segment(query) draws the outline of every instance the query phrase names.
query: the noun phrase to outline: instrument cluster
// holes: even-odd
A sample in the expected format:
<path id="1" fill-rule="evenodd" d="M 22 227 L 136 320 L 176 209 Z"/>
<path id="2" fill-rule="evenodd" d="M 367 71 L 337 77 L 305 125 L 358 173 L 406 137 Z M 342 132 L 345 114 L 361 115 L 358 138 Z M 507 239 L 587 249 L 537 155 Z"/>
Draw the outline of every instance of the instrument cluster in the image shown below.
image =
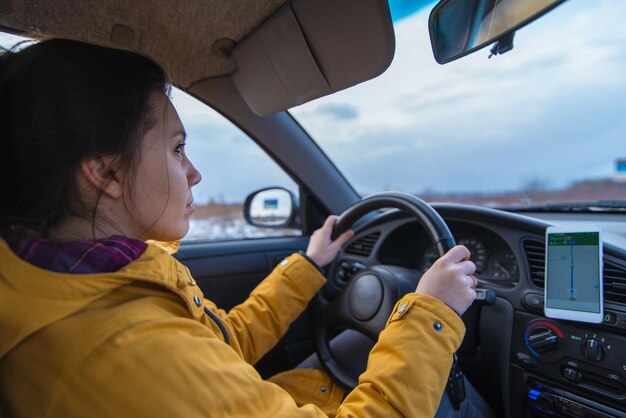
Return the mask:
<path id="1" fill-rule="evenodd" d="M 466 246 L 471 254 L 470 260 L 476 264 L 476 276 L 480 279 L 492 283 L 511 286 L 516 285 L 519 281 L 519 270 L 516 258 L 512 251 L 503 241 L 485 238 L 485 237 L 469 235 L 462 235 L 457 237 L 457 244 Z M 430 245 L 424 253 L 420 268 L 425 271 L 431 266 L 438 257 L 434 246 Z"/>
<path id="2" fill-rule="evenodd" d="M 476 265 L 476 275 L 480 280 L 496 285 L 511 287 L 516 286 L 520 279 L 520 273 L 517 258 L 508 243 L 494 232 L 474 224 L 462 222 L 449 222 L 448 224 L 458 244 L 466 246 L 471 254 L 471 259 Z M 417 222 L 409 222 L 401 226 L 389 234 L 384 240 L 378 251 L 377 258 L 381 263 L 398 265 L 419 270 L 424 272 L 433 264 L 438 257 L 436 249 L 423 229 Z"/>

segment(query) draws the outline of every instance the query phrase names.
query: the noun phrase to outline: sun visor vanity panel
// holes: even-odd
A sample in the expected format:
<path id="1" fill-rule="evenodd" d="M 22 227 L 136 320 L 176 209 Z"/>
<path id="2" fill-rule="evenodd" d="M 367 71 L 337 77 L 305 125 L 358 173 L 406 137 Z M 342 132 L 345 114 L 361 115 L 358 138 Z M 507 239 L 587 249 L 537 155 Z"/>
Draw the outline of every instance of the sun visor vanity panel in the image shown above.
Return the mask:
<path id="1" fill-rule="evenodd" d="M 317 65 L 310 51 L 289 3 L 283 6 L 250 36 L 237 45 L 232 54 L 239 68 L 233 76 L 234 83 L 252 110 L 261 115 L 267 115 L 281 111 L 284 103 L 293 102 L 297 104 L 331 93 L 329 86 Z"/>
<path id="2" fill-rule="evenodd" d="M 388 1 L 372 0 L 315 0 L 293 0 L 292 7 L 313 54 L 332 91 L 335 92 L 368 80 L 382 74 L 391 64 L 395 51 L 395 39 Z"/>
<path id="3" fill-rule="evenodd" d="M 233 49 L 233 56 L 238 68 L 231 78 L 244 99 L 253 111 L 262 116 L 269 115 L 346 88 L 377 76 L 386 70 L 392 61 L 395 48 L 395 40 L 387 0 L 295 0 L 284 5 Z"/>

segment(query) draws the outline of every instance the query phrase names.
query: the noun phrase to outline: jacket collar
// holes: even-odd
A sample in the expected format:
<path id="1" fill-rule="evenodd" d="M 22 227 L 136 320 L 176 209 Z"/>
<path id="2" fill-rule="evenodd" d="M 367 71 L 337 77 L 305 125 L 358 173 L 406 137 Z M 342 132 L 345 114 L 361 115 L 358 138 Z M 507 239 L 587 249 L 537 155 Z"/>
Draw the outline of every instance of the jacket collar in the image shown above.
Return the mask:
<path id="1" fill-rule="evenodd" d="M 5 241 L 0 240 L 0 359 L 24 339 L 50 324 L 84 309 L 90 304 L 118 288 L 129 285 L 137 281 L 148 283 L 162 287 L 178 295 L 182 300 L 193 318 L 198 319 L 203 315 L 203 295 L 187 268 L 172 257 L 169 252 L 159 246 L 151 244 L 140 257 L 116 272 L 97 274 L 70 274 L 56 273 L 36 267 L 22 260 L 11 251 Z"/>

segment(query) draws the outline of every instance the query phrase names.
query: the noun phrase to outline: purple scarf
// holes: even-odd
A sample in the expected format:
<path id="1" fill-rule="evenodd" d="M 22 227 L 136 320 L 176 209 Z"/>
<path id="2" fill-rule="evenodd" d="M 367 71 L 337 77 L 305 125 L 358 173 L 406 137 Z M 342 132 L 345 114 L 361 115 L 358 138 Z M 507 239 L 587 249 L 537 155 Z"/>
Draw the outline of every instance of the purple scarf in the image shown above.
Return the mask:
<path id="1" fill-rule="evenodd" d="M 94 241 L 57 241 L 40 238 L 24 233 L 9 234 L 5 238 L 12 251 L 23 260 L 38 267 L 59 273 L 86 274 L 113 272 L 118 270 L 138 258 L 148 246 L 142 241 L 122 236 L 116 236 Z"/>

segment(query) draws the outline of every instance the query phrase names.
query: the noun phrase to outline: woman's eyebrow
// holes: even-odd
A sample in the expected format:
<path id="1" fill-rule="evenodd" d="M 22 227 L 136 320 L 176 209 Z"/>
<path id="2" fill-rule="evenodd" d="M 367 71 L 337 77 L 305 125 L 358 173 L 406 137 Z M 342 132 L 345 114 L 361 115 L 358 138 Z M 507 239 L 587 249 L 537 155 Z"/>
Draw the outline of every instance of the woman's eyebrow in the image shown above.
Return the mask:
<path id="1" fill-rule="evenodd" d="M 187 134 L 185 130 L 178 130 L 174 132 L 173 133 L 171 136 L 172 138 L 176 136 L 181 135 L 183 138 L 184 141 L 187 137 Z"/>

